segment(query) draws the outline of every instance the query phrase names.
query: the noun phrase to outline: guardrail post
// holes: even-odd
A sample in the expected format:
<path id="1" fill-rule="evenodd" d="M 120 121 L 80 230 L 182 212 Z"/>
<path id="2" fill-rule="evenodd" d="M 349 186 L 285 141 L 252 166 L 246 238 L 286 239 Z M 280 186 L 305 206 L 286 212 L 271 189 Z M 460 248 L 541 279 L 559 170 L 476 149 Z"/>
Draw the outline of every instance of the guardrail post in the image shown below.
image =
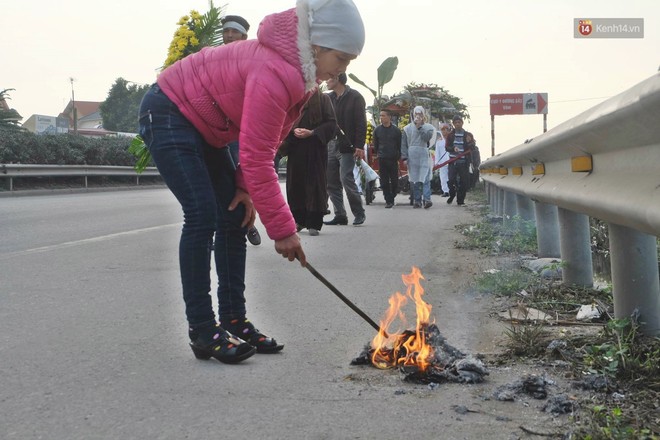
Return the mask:
<path id="1" fill-rule="evenodd" d="M 86 190 L 88 187 L 88 176 L 85 175 L 84 178 L 84 186 Z"/>
<path id="2" fill-rule="evenodd" d="M 529 197 L 519 194 L 515 194 L 516 202 L 516 207 L 518 215 L 525 221 L 535 221 L 535 215 L 532 201 Z"/>
<path id="3" fill-rule="evenodd" d="M 504 208 L 505 191 L 503 189 L 499 188 L 498 187 L 497 194 L 497 204 L 496 211 L 497 215 L 502 216 L 503 216 L 505 211 Z"/>
<path id="4" fill-rule="evenodd" d="M 566 263 L 562 268 L 562 280 L 565 285 L 572 285 L 586 287 L 593 287 L 593 273 L 589 221 L 589 217 L 583 214 L 579 214 L 562 208 L 558 208 L 558 215 L 560 231 L 560 245 L 562 261 Z"/>
<path id="5" fill-rule="evenodd" d="M 503 218 L 505 222 L 513 217 L 517 215 L 516 206 L 516 195 L 509 191 L 504 191 L 503 196 L 504 194 L 503 207 L 504 205 L 503 212 Z"/>
<path id="6" fill-rule="evenodd" d="M 496 212 L 496 198 L 497 200 L 496 193 L 497 189 L 496 186 L 491 183 L 487 183 L 488 193 L 488 199 L 490 206 L 491 211 L 494 215 Z"/>
<path id="7" fill-rule="evenodd" d="M 556 205 L 551 205 L 536 201 L 535 207 L 537 234 L 537 240 L 538 254 L 539 258 L 560 258 L 561 256 L 559 228 L 558 209 Z"/>
<path id="8" fill-rule="evenodd" d="M 640 314 L 641 331 L 646 335 L 655 336 L 660 335 L 660 284 L 658 264 L 656 237 L 619 225 L 608 223 L 611 258 L 611 267 L 615 317 L 619 319 L 629 317 L 637 309 Z"/>

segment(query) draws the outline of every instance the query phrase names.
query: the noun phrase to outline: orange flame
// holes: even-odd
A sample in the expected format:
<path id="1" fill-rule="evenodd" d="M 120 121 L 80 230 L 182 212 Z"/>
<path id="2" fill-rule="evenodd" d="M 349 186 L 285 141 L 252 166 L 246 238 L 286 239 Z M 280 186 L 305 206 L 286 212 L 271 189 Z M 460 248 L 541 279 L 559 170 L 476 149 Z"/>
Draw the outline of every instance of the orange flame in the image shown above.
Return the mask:
<path id="1" fill-rule="evenodd" d="M 389 307 L 383 319 L 380 323 L 380 330 L 372 341 L 371 345 L 374 350 L 371 360 L 373 365 L 379 368 L 391 368 L 401 366 L 416 366 L 421 372 L 426 370 L 434 353 L 433 347 L 426 343 L 425 330 L 429 324 L 432 306 L 423 301 L 424 290 L 419 282 L 424 279 L 418 267 L 412 267 L 412 272 L 407 275 L 402 275 L 402 279 L 407 288 L 406 295 L 396 292 L 389 298 Z M 398 317 L 405 329 L 406 321 L 403 309 L 409 299 L 414 301 L 417 316 L 414 336 L 411 332 L 403 333 L 396 333 L 387 330 Z"/>

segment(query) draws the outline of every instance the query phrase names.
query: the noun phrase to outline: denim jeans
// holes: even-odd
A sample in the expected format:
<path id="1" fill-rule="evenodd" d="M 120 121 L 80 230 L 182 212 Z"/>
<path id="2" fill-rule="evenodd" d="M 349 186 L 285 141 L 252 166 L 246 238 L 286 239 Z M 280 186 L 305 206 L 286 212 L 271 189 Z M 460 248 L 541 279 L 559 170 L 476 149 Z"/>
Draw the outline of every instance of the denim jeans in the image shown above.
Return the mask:
<path id="1" fill-rule="evenodd" d="M 245 316 L 244 280 L 245 276 L 246 246 L 245 229 L 240 226 L 245 212 L 243 205 L 230 212 L 228 207 L 236 192 L 234 176 L 235 170 L 228 148 L 215 148 L 206 143 L 200 134 L 161 90 L 157 85 L 153 85 L 142 100 L 139 115 L 139 132 L 150 151 L 153 159 L 163 179 L 182 207 L 184 220 L 179 246 L 179 263 L 187 319 L 191 327 L 215 321 L 211 296 L 210 267 L 211 245 L 215 233 L 215 262 L 218 279 L 218 289 L 219 317 Z"/>
<path id="2" fill-rule="evenodd" d="M 432 173 L 430 170 L 428 174 L 426 177 L 424 182 L 423 183 L 423 198 L 425 202 L 431 201 L 431 197 L 432 193 L 431 184 Z"/>
<path id="3" fill-rule="evenodd" d="M 413 200 L 415 203 L 419 203 L 431 201 L 431 197 L 432 191 L 430 182 L 432 181 L 428 175 L 423 182 L 416 182 L 411 185 L 411 190 L 413 193 Z"/>

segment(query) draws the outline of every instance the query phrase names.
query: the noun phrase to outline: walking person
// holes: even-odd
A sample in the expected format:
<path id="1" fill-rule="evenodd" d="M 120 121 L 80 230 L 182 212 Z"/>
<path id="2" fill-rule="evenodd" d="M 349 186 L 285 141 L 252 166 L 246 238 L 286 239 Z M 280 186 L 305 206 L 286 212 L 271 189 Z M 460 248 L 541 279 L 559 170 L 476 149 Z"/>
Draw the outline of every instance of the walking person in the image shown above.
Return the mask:
<path id="1" fill-rule="evenodd" d="M 184 219 L 179 248 L 179 259 L 183 294 L 191 349 L 198 359 L 214 358 L 225 363 L 241 362 L 256 353 L 275 353 L 284 346 L 260 331 L 247 319 L 245 301 L 246 229 L 254 224 L 256 208 L 270 238 L 274 240 L 276 252 L 291 261 L 298 259 L 304 267 L 306 260 L 293 217 L 281 193 L 273 162 L 277 149 L 300 115 L 307 100 L 315 93 L 319 83 L 339 75 L 360 53 L 364 44 L 364 27 L 359 13 L 352 0 L 298 0 L 295 8 L 267 16 L 261 23 L 258 38 L 205 49 L 182 59 L 164 70 L 142 100 L 139 113 L 139 130 L 164 180 L 181 205 Z M 213 309 L 211 295 L 209 243 L 216 232 L 215 263 L 218 279 L 218 322 Z M 235 163 L 226 144 L 239 140 L 239 164 Z"/>
<path id="2" fill-rule="evenodd" d="M 427 209 L 432 206 L 430 183 L 431 163 L 429 149 L 430 141 L 435 133 L 435 129 L 432 124 L 426 123 L 425 109 L 421 106 L 416 106 L 413 111 L 413 121 L 404 127 L 402 131 L 401 153 L 403 160 L 407 162 L 409 179 L 414 209 L 423 207 Z"/>
<path id="3" fill-rule="evenodd" d="M 379 115 L 381 124 L 375 128 L 373 135 L 373 143 L 379 164 L 379 174 L 381 186 L 386 204 L 384 208 L 392 208 L 395 202 L 395 198 L 398 193 L 399 163 L 401 156 L 401 148 L 402 134 L 398 127 L 391 123 L 392 116 L 390 110 L 381 110 Z"/>
<path id="4" fill-rule="evenodd" d="M 449 160 L 449 153 L 445 150 L 446 138 L 449 133 L 449 124 L 445 123 L 441 123 L 439 129 L 439 135 L 436 140 L 435 157 L 435 166 L 439 165 Z M 448 165 L 445 165 L 438 169 L 442 193 L 440 197 L 449 197 L 448 174 Z"/>
<path id="5" fill-rule="evenodd" d="M 337 120 L 337 137 L 328 143 L 328 149 L 327 186 L 329 197 L 334 209 L 334 218 L 323 223 L 327 225 L 348 225 L 348 219 L 343 198 L 343 189 L 346 193 L 350 208 L 354 217 L 353 226 L 361 225 L 367 220 L 361 197 L 353 175 L 357 158 L 363 160 L 365 156 L 363 147 L 365 143 L 367 126 L 365 110 L 366 106 L 365 101 L 361 94 L 347 85 L 347 75 L 343 72 L 335 78 L 331 78 L 326 82 Z"/>
<path id="6" fill-rule="evenodd" d="M 318 90 L 307 103 L 301 119 L 280 147 L 279 151 L 288 157 L 286 187 L 287 201 L 296 223 L 298 232 L 306 227 L 310 236 L 318 236 L 323 225 L 323 218 L 328 207 L 327 180 L 326 174 L 327 166 L 327 145 L 330 140 L 335 137 L 336 121 L 330 98 Z"/>
<path id="7" fill-rule="evenodd" d="M 445 149 L 449 154 L 451 159 L 457 159 L 449 164 L 448 176 L 449 196 L 446 203 L 451 204 L 456 197 L 458 206 L 464 205 L 465 198 L 469 182 L 470 176 L 469 172 L 470 154 L 474 145 L 474 137 L 468 132 L 463 129 L 463 119 L 457 115 L 453 119 L 454 130 L 450 132 L 447 138 Z M 472 139 L 471 143 L 469 139 Z"/>

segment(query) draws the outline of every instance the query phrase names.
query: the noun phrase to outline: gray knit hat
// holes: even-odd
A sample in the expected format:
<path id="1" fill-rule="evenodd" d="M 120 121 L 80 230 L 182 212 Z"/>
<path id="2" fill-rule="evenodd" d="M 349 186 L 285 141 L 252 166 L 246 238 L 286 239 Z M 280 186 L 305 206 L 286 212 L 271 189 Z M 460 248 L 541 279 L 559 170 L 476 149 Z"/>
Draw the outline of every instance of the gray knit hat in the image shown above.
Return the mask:
<path id="1" fill-rule="evenodd" d="M 312 44 L 333 49 L 357 56 L 361 53 L 365 40 L 365 32 L 364 25 L 358 10 L 352 0 L 307 0 L 309 7 L 310 39 Z"/>

